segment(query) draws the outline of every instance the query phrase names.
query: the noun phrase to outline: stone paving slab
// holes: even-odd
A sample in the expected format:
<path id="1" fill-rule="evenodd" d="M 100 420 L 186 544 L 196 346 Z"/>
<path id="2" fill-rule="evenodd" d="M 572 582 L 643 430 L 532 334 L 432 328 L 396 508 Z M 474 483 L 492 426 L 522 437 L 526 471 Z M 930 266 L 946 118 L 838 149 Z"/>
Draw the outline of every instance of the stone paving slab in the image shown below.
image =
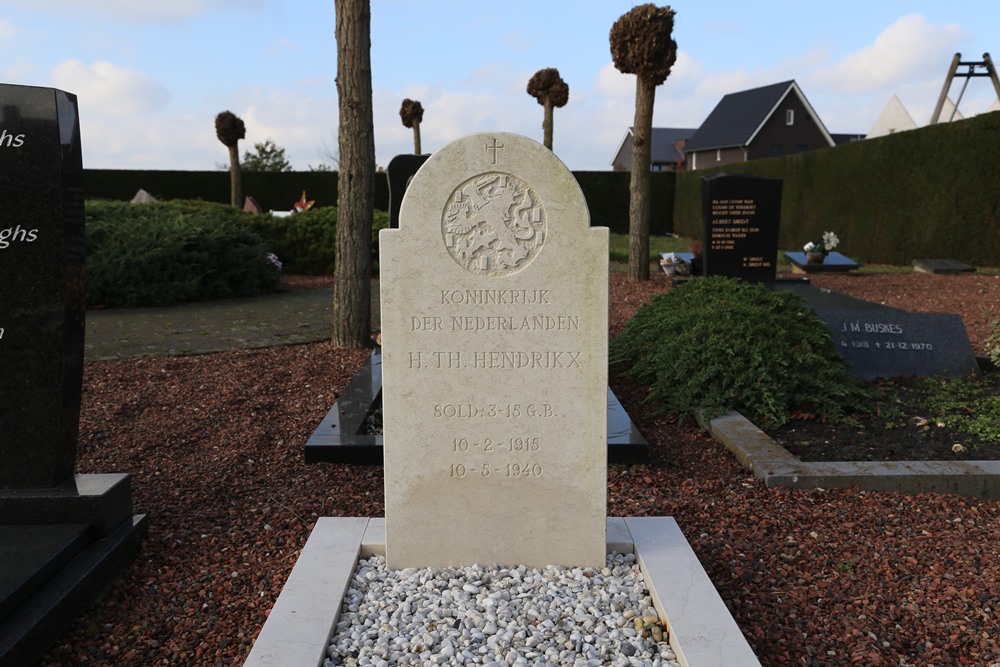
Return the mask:
<path id="1" fill-rule="evenodd" d="M 86 315 L 85 361 L 122 359 L 145 356 L 173 356 L 211 353 L 242 348 L 257 348 L 327 341 L 332 334 L 333 288 L 319 288 L 304 290 L 287 290 L 257 297 L 209 301 L 166 307 L 128 309 L 124 308 L 89 310 Z M 372 282 L 372 330 L 379 329 L 378 282 Z"/>

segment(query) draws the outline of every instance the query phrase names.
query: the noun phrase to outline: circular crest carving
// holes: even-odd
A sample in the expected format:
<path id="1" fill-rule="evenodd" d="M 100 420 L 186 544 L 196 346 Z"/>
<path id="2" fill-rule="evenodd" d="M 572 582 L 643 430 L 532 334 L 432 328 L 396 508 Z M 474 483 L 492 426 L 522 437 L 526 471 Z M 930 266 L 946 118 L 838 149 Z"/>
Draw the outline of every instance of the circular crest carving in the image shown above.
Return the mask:
<path id="1" fill-rule="evenodd" d="M 536 194 L 527 183 L 509 173 L 487 172 L 476 176 L 462 183 L 450 196 L 444 210 L 442 228 L 445 244 L 451 256 L 461 265 L 473 273 L 490 276 L 506 276 L 521 271 L 532 262 L 544 243 L 546 227 L 545 211 Z"/>

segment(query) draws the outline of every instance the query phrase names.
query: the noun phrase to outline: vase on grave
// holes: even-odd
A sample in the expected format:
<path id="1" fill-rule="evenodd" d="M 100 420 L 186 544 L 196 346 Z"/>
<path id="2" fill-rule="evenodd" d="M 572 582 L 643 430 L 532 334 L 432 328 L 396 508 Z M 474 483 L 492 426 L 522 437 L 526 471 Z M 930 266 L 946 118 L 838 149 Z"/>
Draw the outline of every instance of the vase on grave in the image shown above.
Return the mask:
<path id="1" fill-rule="evenodd" d="M 807 259 L 807 263 L 812 264 L 822 264 L 824 261 L 827 253 L 823 252 L 806 252 Z"/>

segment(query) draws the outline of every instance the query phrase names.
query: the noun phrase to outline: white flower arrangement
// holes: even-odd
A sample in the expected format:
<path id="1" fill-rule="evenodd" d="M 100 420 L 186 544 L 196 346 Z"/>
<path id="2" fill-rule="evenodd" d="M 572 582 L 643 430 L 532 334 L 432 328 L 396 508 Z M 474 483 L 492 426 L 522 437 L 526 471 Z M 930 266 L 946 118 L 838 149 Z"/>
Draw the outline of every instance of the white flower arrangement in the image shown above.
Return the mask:
<path id="1" fill-rule="evenodd" d="M 834 232 L 823 232 L 822 238 L 816 241 L 812 241 L 804 245 L 804 251 L 807 253 L 824 253 L 833 250 L 839 243 L 839 239 Z"/>

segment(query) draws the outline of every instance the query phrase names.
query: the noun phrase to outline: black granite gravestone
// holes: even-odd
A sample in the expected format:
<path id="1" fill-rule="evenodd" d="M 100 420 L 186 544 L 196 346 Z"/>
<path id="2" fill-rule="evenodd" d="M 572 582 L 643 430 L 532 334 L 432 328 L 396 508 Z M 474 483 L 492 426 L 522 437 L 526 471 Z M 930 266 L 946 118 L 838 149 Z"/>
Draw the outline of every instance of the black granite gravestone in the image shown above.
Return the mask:
<path id="1" fill-rule="evenodd" d="M 850 375 L 862 380 L 897 377 L 934 376 L 960 377 L 979 373 L 979 368 L 961 317 L 953 314 L 921 313 L 908 312 L 800 283 L 777 283 L 770 288 L 796 292 L 813 309 L 829 328 L 836 347 L 847 363 Z"/>
<path id="2" fill-rule="evenodd" d="M 58 90 L 20 86 L 3 86 L 0 98 L 0 312 L 0 448 L 0 488 L 57 486 L 73 475 L 82 381 L 84 319 L 83 269 L 84 221 L 80 133 L 75 96 Z"/>
<path id="3" fill-rule="evenodd" d="M 130 478 L 124 473 L 74 475 L 81 402 L 84 340 L 84 216 L 81 145 L 76 96 L 59 90 L 0 84 L 0 665 L 33 665 L 72 623 L 122 571 L 148 530 L 146 516 L 132 514 Z"/>
<path id="4" fill-rule="evenodd" d="M 777 255 L 782 183 L 779 179 L 768 179 L 728 173 L 722 173 L 702 178 L 703 262 L 703 276 L 718 275 L 753 281 L 775 280 Z"/>
<path id="5" fill-rule="evenodd" d="M 429 157 L 429 154 L 418 155 L 414 154 L 401 154 L 394 157 L 388 164 L 386 170 L 389 194 L 389 228 L 399 228 L 399 213 L 402 199 L 410 180 Z"/>
<path id="6" fill-rule="evenodd" d="M 863 311 L 853 310 L 822 310 L 817 312 L 830 329 L 841 355 L 848 363 L 851 374 L 860 379 L 869 380 L 881 377 L 934 376 L 961 377 L 980 372 L 961 317 L 953 314 L 910 313 L 891 309 Z"/>

